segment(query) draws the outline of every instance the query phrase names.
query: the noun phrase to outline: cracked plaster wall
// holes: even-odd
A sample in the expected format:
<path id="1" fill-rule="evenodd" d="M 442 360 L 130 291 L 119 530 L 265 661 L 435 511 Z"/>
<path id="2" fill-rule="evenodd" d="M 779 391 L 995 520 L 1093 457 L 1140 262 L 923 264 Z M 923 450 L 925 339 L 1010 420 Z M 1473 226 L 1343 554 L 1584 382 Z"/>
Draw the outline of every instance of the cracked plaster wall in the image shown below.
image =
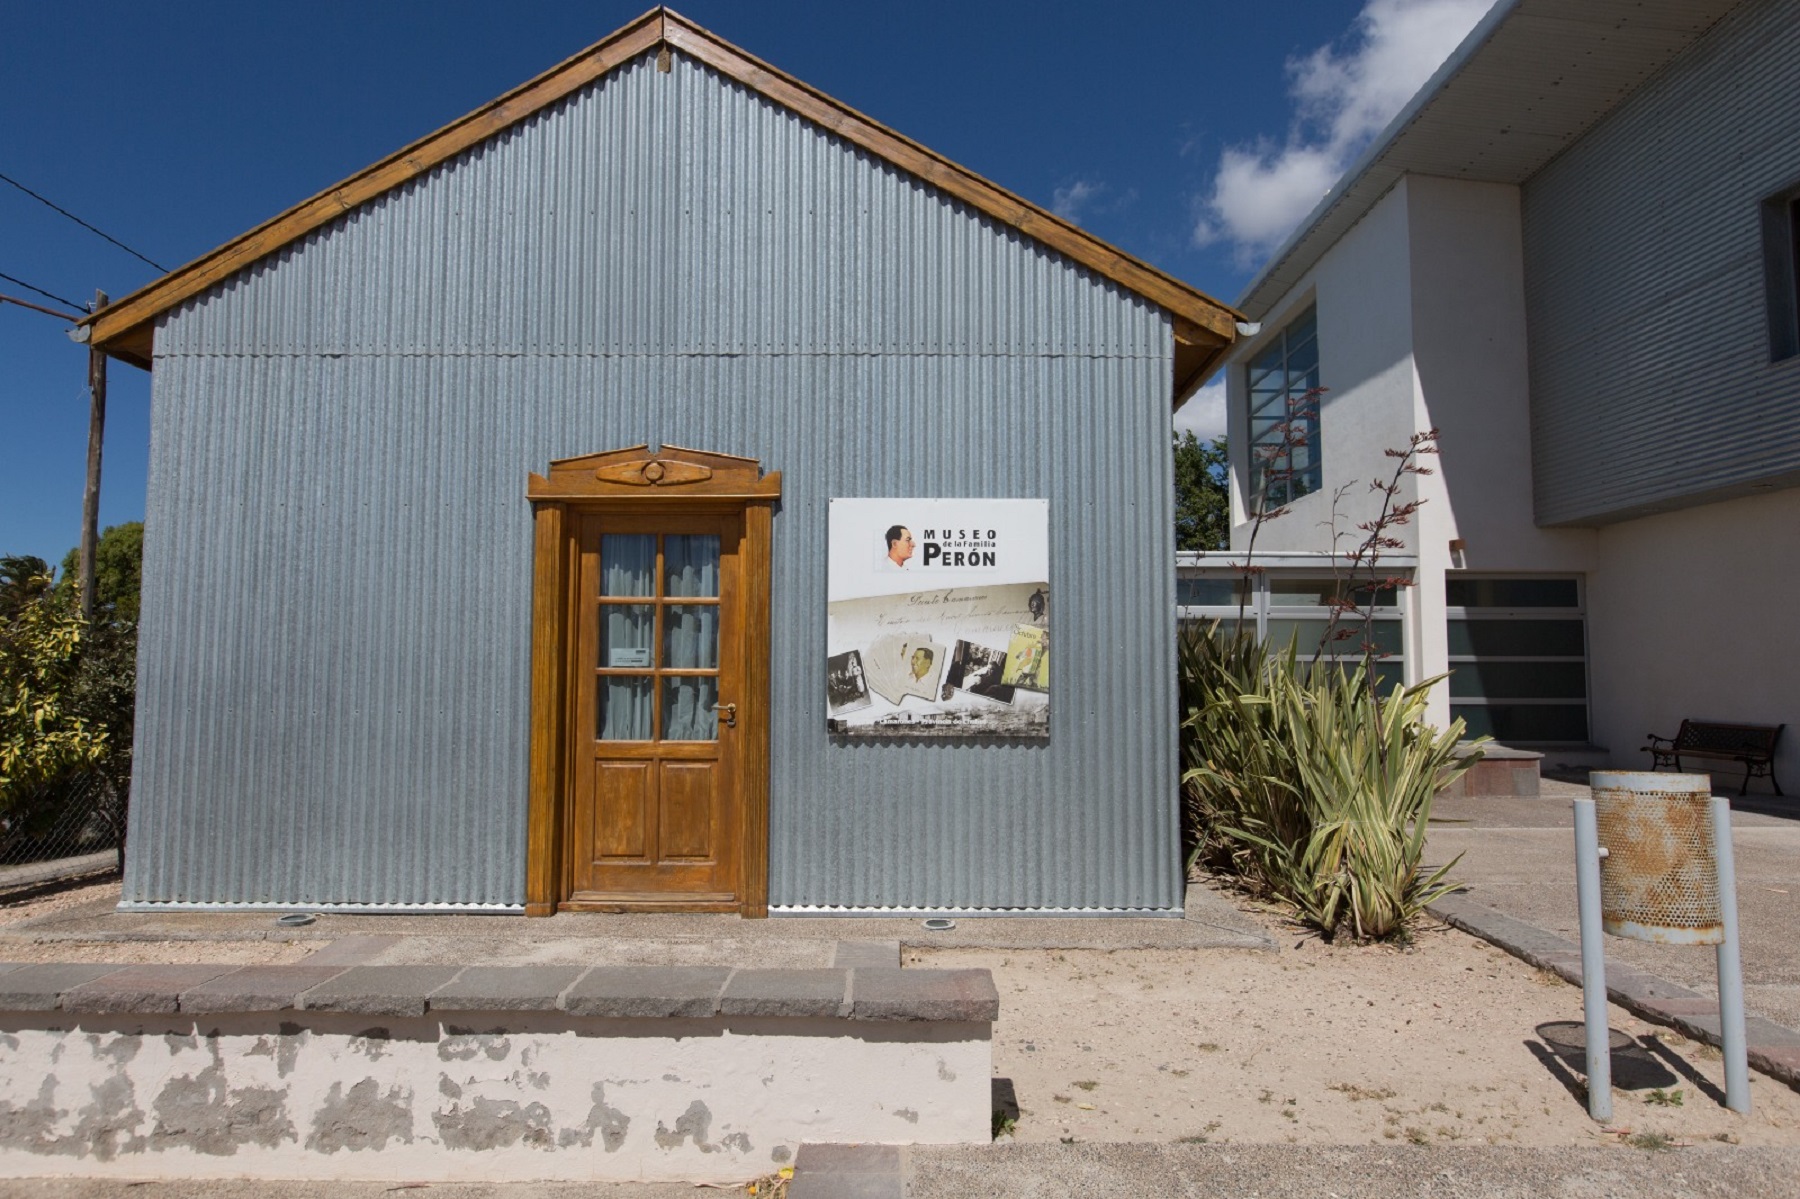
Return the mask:
<path id="1" fill-rule="evenodd" d="M 592 1020 L 518 1013 L 404 1019 L 285 1013 L 275 1016 L 119 1018 L 0 1015 L 0 1178 L 53 1175 L 431 1180 L 732 1180 L 763 1174 L 788 1161 L 801 1141 L 931 1143 L 982 1141 L 989 1135 L 991 1028 L 985 1024 L 849 1024 L 841 1019 Z"/>

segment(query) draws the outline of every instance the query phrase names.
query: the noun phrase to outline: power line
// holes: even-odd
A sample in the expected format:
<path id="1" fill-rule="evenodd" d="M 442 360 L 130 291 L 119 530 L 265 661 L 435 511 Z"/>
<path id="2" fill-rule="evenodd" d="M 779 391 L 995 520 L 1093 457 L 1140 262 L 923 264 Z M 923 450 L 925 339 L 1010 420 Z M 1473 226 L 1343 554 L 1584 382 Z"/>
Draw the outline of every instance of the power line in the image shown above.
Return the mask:
<path id="1" fill-rule="evenodd" d="M 85 315 L 89 312 L 87 307 L 45 290 L 10 275 L 0 272 L 0 278 L 25 288 L 30 291 L 65 305 Z"/>
<path id="2" fill-rule="evenodd" d="M 0 181 L 4 181 L 62 215 L 158 270 L 167 274 L 168 268 L 164 267 L 148 257 L 63 208 L 33 190 L 0 172 Z"/>

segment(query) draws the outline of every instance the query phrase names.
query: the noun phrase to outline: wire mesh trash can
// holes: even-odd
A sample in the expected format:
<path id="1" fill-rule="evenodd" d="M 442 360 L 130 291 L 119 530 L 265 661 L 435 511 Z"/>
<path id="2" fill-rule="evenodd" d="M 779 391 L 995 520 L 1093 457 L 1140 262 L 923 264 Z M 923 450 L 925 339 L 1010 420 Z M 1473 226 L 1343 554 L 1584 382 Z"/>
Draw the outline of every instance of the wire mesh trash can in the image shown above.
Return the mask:
<path id="1" fill-rule="evenodd" d="M 1600 863 L 1603 928 L 1607 934 L 1656 943 L 1717 945 L 1724 940 L 1717 843 L 1711 812 L 1710 778 L 1706 775 L 1629 772 L 1593 772 L 1591 782 L 1600 844 L 1609 850 Z"/>
<path id="2" fill-rule="evenodd" d="M 1573 801 L 1586 1037 L 1589 1112 L 1597 1120 L 1611 1119 L 1611 1066 L 1606 1034 L 1607 1004 L 1603 942 L 1605 934 L 1667 944 L 1714 945 L 1717 954 L 1721 1033 L 1728 1108 L 1745 1114 L 1750 1108 L 1729 801 L 1712 796 L 1709 775 L 1600 771 L 1590 773 L 1591 798 Z"/>

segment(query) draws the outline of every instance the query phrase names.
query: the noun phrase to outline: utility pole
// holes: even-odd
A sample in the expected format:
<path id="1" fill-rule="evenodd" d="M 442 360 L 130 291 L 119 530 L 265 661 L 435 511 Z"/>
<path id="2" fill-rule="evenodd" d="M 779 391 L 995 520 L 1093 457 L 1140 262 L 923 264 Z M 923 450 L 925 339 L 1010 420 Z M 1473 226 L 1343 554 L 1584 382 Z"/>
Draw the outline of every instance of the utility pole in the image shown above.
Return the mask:
<path id="1" fill-rule="evenodd" d="M 90 394 L 90 421 L 82 527 L 79 555 L 79 590 L 81 610 L 84 620 L 92 621 L 95 605 L 98 516 L 106 400 L 106 354 L 90 341 L 89 351 L 88 378 Z M 93 310 L 98 311 L 107 304 L 106 292 L 96 290 Z"/>

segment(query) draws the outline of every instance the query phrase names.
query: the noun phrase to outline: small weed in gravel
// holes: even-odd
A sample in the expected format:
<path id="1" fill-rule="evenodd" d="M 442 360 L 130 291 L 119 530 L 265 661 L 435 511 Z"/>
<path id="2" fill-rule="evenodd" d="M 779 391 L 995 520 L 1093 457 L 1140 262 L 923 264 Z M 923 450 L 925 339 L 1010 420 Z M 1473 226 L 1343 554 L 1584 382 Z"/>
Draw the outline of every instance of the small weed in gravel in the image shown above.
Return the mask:
<path id="1" fill-rule="evenodd" d="M 1657 1151 L 1671 1149 L 1676 1143 L 1673 1137 L 1659 1132 L 1644 1132 L 1625 1136 L 1622 1142 L 1631 1147 L 1648 1151 Z"/>
<path id="2" fill-rule="evenodd" d="M 1210 1143 L 1210 1136 L 1221 1127 L 1221 1122 L 1215 1119 L 1208 1122 L 1200 1133 L 1178 1138 L 1177 1143 L 1190 1144 L 1203 1144 Z"/>

